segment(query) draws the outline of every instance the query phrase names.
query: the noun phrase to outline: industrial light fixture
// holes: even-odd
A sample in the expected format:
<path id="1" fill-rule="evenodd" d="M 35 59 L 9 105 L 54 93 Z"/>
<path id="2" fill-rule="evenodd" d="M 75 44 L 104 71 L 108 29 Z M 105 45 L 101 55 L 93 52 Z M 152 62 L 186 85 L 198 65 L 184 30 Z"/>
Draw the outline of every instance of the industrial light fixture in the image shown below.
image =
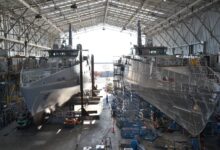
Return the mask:
<path id="1" fill-rule="evenodd" d="M 77 9 L 77 7 L 76 3 L 72 4 L 70 7 L 73 9 Z"/>
<path id="2" fill-rule="evenodd" d="M 37 19 L 41 19 L 42 17 L 42 15 L 38 14 L 34 17 Z"/>
<path id="3" fill-rule="evenodd" d="M 165 2 L 166 2 L 166 0 L 162 0 Z"/>

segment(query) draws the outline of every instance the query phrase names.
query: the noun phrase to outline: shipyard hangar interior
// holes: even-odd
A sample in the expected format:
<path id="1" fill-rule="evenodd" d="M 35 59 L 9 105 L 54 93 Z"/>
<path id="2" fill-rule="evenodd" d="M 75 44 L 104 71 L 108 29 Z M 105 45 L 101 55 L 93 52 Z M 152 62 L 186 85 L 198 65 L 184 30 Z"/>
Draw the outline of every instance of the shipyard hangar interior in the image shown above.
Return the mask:
<path id="1" fill-rule="evenodd" d="M 220 149 L 220 0 L 0 0 L 0 149 L 7 150 L 27 150 L 31 149 L 60 150 L 149 150 L 171 149 L 186 150 L 216 150 Z"/>

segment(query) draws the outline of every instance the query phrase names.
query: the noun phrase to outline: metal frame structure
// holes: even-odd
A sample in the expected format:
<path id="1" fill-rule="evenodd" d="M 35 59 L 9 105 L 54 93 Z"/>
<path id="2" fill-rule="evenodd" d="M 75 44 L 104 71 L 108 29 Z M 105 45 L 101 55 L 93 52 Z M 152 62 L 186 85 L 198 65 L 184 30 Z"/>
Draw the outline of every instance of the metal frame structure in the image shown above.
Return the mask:
<path id="1" fill-rule="evenodd" d="M 25 44 L 27 44 L 27 52 L 31 55 L 38 56 L 42 56 L 44 52 L 43 51 L 39 51 L 37 50 L 46 49 L 51 49 L 47 46 L 51 44 L 49 40 L 51 37 L 55 37 L 57 35 L 51 33 L 47 31 L 48 28 L 43 29 L 41 26 L 45 24 L 45 20 L 43 23 L 42 21 L 38 22 L 38 19 L 34 17 L 30 20 L 26 19 L 24 16 L 28 11 L 28 9 L 25 9 L 20 12 L 16 12 L 15 10 L 8 8 L 7 9 L 1 10 L 0 19 L 0 48 L 4 50 L 7 50 L 9 54 L 12 52 L 16 55 L 25 55 L 25 51 L 24 50 Z"/>
<path id="2" fill-rule="evenodd" d="M 211 28 L 207 21 L 203 20 L 203 14 L 211 13 L 209 11 L 215 11 L 219 14 L 219 0 L 138 0 L 60 0 L 0 0 L 0 48 L 18 52 L 23 51 L 26 42 L 27 46 L 27 50 L 28 54 L 36 54 L 40 52 L 39 50 L 50 48 L 53 40 L 63 34 L 68 30 L 68 24 L 71 23 L 74 31 L 78 31 L 84 28 L 95 26 L 100 24 L 104 27 L 106 24 L 118 27 L 124 30 L 129 29 L 136 30 L 136 24 L 137 20 L 140 20 L 145 34 L 153 37 L 154 45 L 162 45 L 170 47 L 176 47 L 184 44 L 188 45 L 195 42 L 205 41 L 209 41 L 200 36 L 201 32 L 206 32 L 214 41 L 215 48 L 220 45 L 220 40 L 218 34 L 215 30 L 219 25 L 219 15 L 216 15 L 218 19 L 214 19 L 215 27 Z M 197 24 L 195 28 L 202 28 L 201 31 L 196 31 L 192 28 L 193 24 L 190 20 L 194 20 L 197 19 Z M 208 45 L 214 44 L 212 40 Z M 210 51 L 215 51 L 212 47 Z M 42 51 L 39 55 L 43 55 Z"/>
<path id="3" fill-rule="evenodd" d="M 169 24 L 163 25 L 163 27 L 157 29 L 150 32 L 148 33 L 153 37 L 154 41 L 154 45 L 160 45 L 162 44 L 157 41 L 161 41 L 163 46 L 164 45 L 171 48 L 174 48 L 181 47 L 188 45 L 193 45 L 199 43 L 206 43 L 206 52 L 204 53 L 212 54 L 216 54 L 219 52 L 220 48 L 220 28 L 219 30 L 220 22 L 220 18 L 219 1 L 210 1 L 205 5 L 201 6 L 201 8 L 197 8 L 204 11 L 198 11 L 194 9 L 193 10 L 189 8 L 190 10 L 190 15 L 187 15 L 187 18 L 183 19 L 182 20 L 180 16 L 178 17 L 180 18 L 174 21 L 170 21 Z M 162 32 L 163 38 L 161 35 Z"/>

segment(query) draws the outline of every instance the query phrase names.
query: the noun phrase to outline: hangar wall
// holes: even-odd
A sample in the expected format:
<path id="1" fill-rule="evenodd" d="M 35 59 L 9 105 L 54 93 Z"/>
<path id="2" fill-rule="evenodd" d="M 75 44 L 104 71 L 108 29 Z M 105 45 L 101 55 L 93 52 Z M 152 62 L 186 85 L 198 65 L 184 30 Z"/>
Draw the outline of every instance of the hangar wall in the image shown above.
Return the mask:
<path id="1" fill-rule="evenodd" d="M 156 46 L 161 46 L 161 45 L 169 47 L 169 52 L 171 52 L 175 47 L 175 53 L 182 53 L 182 51 L 185 55 L 189 55 L 188 54 L 189 45 L 195 45 L 193 50 L 197 53 L 203 51 L 203 47 L 206 50 L 207 54 L 217 54 L 220 50 L 220 8 L 212 8 L 211 10 L 207 10 L 199 13 L 195 13 L 192 18 L 186 18 L 175 25 L 171 25 L 170 27 L 156 33 L 153 37 L 153 44 Z M 203 42 L 207 43 L 204 46 Z"/>
<path id="2" fill-rule="evenodd" d="M 29 20 L 23 17 L 24 13 L 26 13 L 25 9 L 23 12 L 18 13 L 18 12 L 14 13 L 10 12 L 0 14 L 0 49 L 5 50 L 6 50 L 9 55 L 11 56 L 18 55 L 23 56 L 27 54 L 26 56 L 40 56 L 44 55 L 45 52 L 40 50 L 44 50 L 50 48 L 52 44 L 53 39 L 55 35 L 53 35 L 46 30 L 42 28 L 47 23 L 43 22 L 40 22 L 39 19 L 35 18 L 31 20 Z M 27 43 L 27 49 L 25 53 L 25 50 L 25 40 Z"/>

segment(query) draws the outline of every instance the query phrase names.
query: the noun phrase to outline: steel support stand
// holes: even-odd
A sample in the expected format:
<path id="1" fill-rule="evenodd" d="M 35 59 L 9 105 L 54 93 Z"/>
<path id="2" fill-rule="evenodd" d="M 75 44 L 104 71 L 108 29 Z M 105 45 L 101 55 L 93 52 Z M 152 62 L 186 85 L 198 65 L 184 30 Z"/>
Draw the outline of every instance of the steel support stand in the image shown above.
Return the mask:
<path id="1" fill-rule="evenodd" d="M 84 110 L 83 103 L 84 105 L 83 98 L 83 67 L 82 62 L 83 64 L 82 55 L 82 45 L 80 44 L 77 45 L 77 50 L 79 50 L 80 54 L 80 90 L 81 104 L 81 115 L 82 121 L 81 119 L 83 125 L 83 108 Z"/>

